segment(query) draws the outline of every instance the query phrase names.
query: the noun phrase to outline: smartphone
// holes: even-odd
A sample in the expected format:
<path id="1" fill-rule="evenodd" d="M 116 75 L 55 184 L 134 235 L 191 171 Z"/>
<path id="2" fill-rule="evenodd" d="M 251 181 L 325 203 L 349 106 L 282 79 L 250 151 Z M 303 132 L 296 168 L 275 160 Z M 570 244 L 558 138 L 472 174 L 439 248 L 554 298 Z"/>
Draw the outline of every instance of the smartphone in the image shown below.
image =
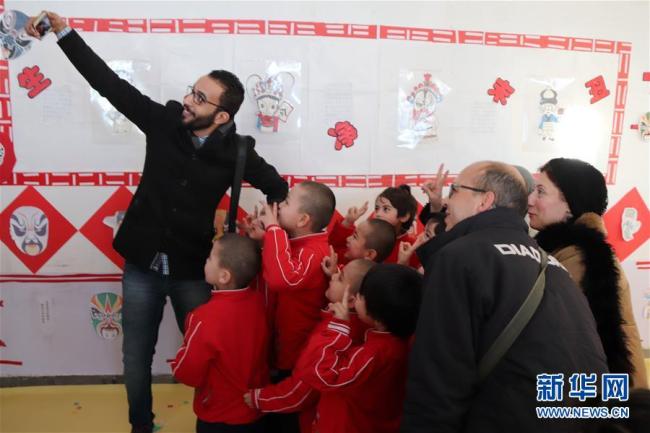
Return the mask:
<path id="1" fill-rule="evenodd" d="M 42 38 L 46 34 L 51 31 L 52 27 L 48 17 L 47 16 L 46 12 L 41 12 L 34 22 L 34 27 Z"/>

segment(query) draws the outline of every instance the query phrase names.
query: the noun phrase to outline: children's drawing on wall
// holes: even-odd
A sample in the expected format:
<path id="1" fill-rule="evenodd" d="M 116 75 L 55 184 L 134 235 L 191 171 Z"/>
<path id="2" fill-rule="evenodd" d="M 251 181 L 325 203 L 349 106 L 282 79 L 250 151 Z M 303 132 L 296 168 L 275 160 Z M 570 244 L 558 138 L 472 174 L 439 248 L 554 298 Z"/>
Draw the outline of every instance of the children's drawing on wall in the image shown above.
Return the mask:
<path id="1" fill-rule="evenodd" d="M 122 334 L 122 311 L 123 300 L 121 296 L 111 292 L 104 292 L 93 295 L 90 301 L 90 316 L 92 325 L 97 335 L 107 340 L 113 340 Z"/>
<path id="2" fill-rule="evenodd" d="M 549 140 L 554 142 L 555 138 L 556 126 L 559 120 L 558 105 L 558 94 L 553 88 L 545 88 L 540 94 L 540 98 L 539 107 L 542 114 L 538 126 L 538 133 L 543 141 Z"/>
<path id="3" fill-rule="evenodd" d="M 519 98 L 523 101 L 522 114 L 522 140 L 524 149 L 529 151 L 560 152 L 576 151 L 574 137 L 577 130 L 575 125 L 583 123 L 590 114 L 584 111 L 589 107 L 581 107 L 576 101 L 576 92 L 582 91 L 575 83 L 575 79 L 571 77 L 555 77 L 533 76 L 521 83 Z M 591 130 L 583 133 L 592 136 Z"/>
<path id="4" fill-rule="evenodd" d="M 285 129 L 290 117 L 294 111 L 296 105 L 299 101 L 294 92 L 296 85 L 297 78 L 295 70 L 300 71 L 300 65 L 282 69 L 282 65 L 271 63 L 265 73 L 260 74 L 254 73 L 247 77 L 246 88 L 249 100 L 253 101 L 256 106 L 256 126 L 259 131 L 267 133 L 277 133 Z"/>
<path id="5" fill-rule="evenodd" d="M 109 101 L 101 96 L 97 91 L 90 89 L 90 100 L 98 106 L 104 123 L 108 126 L 110 131 L 114 134 L 125 135 L 133 130 L 141 134 L 140 129 L 132 127 L 135 126 L 121 113 L 115 109 Z M 152 92 L 143 89 L 143 83 L 147 82 L 141 75 L 151 71 L 151 64 L 143 61 L 123 60 L 113 60 L 107 62 L 108 66 L 121 78 L 140 90 L 145 94 L 152 94 Z"/>
<path id="6" fill-rule="evenodd" d="M 398 139 L 401 147 L 414 148 L 423 140 L 437 138 L 439 123 L 436 112 L 445 95 L 449 92 L 450 88 L 439 80 L 434 78 L 431 72 L 412 71 L 402 70 L 400 74 L 400 80 L 398 96 L 399 100 L 399 126 Z"/>

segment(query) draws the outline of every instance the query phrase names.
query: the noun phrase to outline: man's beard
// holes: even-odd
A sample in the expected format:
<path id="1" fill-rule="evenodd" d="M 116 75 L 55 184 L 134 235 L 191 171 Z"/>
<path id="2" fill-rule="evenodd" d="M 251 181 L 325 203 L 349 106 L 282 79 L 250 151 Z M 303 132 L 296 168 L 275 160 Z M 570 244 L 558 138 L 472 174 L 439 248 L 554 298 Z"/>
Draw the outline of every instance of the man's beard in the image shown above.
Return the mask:
<path id="1" fill-rule="evenodd" d="M 205 129 L 213 125 L 215 118 L 218 113 L 217 109 L 213 114 L 201 116 L 198 116 L 191 112 L 194 115 L 188 123 L 182 120 L 184 125 L 188 130 L 193 131 Z"/>

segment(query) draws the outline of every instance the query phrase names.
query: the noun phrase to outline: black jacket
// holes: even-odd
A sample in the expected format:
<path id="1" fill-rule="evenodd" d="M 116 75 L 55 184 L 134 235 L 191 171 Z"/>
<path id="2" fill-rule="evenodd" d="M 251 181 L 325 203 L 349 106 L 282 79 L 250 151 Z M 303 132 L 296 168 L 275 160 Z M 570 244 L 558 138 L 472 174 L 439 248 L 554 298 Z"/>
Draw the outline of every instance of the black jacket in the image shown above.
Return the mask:
<path id="1" fill-rule="evenodd" d="M 525 221 L 510 209 L 497 208 L 464 220 L 449 231 L 433 239 L 424 281 L 424 295 L 410 361 L 409 375 L 402 427 L 402 432 L 554 432 L 571 431 L 574 427 L 569 421 L 557 422 L 537 419 L 535 406 L 577 405 L 578 400 L 568 399 L 568 379 L 572 373 L 602 373 L 607 371 L 606 360 L 588 304 L 563 267 L 551 256 L 546 273 L 545 294 L 536 313 L 510 349 L 483 383 L 478 380 L 479 361 L 518 309 L 529 292 L 540 270 L 538 245 L 529 237 Z M 537 403 L 536 375 L 543 373 L 564 373 L 564 400 L 560 403 Z"/>
<path id="2" fill-rule="evenodd" d="M 236 164 L 237 136 L 234 123 L 227 132 L 218 129 L 211 134 L 199 150 L 195 150 L 189 132 L 181 123 L 182 104 L 171 100 L 164 105 L 154 102 L 116 74 L 85 43 L 73 30 L 58 43 L 72 63 L 94 89 L 109 100 L 116 108 L 146 134 L 146 156 L 141 180 L 114 241 L 113 247 L 127 260 L 144 269 L 148 269 L 157 251 L 168 254 L 171 277 L 175 279 L 202 279 L 204 262 L 209 253 L 214 232 L 213 225 L 214 212 L 221 198 L 231 185 Z M 273 167 L 267 163 L 253 150 L 254 140 L 249 139 L 244 179 L 266 194 L 269 201 L 282 201 L 287 194 L 288 186 Z"/>

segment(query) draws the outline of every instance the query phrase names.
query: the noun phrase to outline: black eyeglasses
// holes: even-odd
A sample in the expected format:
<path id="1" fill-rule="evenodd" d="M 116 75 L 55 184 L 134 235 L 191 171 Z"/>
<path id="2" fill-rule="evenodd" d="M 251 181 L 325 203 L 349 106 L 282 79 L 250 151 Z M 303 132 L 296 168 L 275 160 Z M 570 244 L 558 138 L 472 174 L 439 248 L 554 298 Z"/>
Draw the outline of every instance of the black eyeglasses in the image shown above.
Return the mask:
<path id="1" fill-rule="evenodd" d="M 195 90 L 193 86 L 188 86 L 186 95 L 192 95 L 193 102 L 198 105 L 201 105 L 205 103 L 216 107 L 219 111 L 223 111 L 228 112 L 226 108 L 220 105 L 211 102 L 207 100 L 206 96 L 202 93 Z"/>
<path id="2" fill-rule="evenodd" d="M 485 193 L 488 192 L 487 190 L 455 183 L 451 183 L 453 184 L 450 184 L 449 197 L 452 197 L 453 194 L 457 192 L 461 189 L 466 189 L 475 192 Z"/>

